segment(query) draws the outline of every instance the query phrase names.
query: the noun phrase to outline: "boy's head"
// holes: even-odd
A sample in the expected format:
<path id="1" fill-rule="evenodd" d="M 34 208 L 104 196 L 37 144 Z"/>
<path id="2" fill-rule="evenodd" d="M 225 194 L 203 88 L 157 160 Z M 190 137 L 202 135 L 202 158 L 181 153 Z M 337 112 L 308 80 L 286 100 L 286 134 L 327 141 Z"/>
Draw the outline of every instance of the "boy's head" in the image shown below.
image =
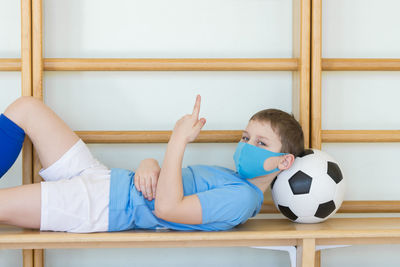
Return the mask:
<path id="1" fill-rule="evenodd" d="M 295 120 L 293 116 L 280 110 L 274 109 L 265 109 L 253 115 L 242 135 L 242 139 L 238 146 L 234 156 L 237 171 L 245 178 L 253 178 L 267 175 L 272 173 L 276 176 L 278 172 L 290 168 L 294 161 L 295 157 L 301 154 L 304 149 L 304 139 L 303 132 L 299 123 Z M 246 143 L 253 146 L 242 145 L 242 143 Z"/>
<path id="2" fill-rule="evenodd" d="M 265 135 L 268 135 L 269 128 L 275 133 L 281 143 L 281 147 L 279 151 L 274 151 L 277 152 L 288 153 L 294 155 L 295 157 L 301 154 L 304 150 L 304 135 L 302 129 L 300 125 L 293 116 L 283 111 L 276 109 L 267 109 L 259 111 L 250 118 L 250 122 L 257 122 L 264 125 L 269 126 L 266 130 Z"/>

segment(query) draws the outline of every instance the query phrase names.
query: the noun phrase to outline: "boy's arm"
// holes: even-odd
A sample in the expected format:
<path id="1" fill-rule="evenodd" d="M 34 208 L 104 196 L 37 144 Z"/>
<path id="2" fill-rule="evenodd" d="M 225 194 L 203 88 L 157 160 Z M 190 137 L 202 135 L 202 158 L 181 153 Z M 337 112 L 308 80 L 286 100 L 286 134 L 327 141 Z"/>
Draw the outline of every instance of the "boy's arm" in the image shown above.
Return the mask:
<path id="1" fill-rule="evenodd" d="M 197 195 L 184 196 L 183 192 L 182 175 L 182 162 L 185 149 L 187 144 L 195 139 L 200 132 L 205 123 L 205 118 L 198 119 L 200 108 L 200 96 L 197 96 L 196 103 L 192 114 L 185 116 L 177 122 L 168 144 L 161 170 L 157 187 L 155 203 L 155 213 L 157 217 L 172 222 L 190 224 L 200 224 L 202 221 L 202 213 L 200 201 Z"/>

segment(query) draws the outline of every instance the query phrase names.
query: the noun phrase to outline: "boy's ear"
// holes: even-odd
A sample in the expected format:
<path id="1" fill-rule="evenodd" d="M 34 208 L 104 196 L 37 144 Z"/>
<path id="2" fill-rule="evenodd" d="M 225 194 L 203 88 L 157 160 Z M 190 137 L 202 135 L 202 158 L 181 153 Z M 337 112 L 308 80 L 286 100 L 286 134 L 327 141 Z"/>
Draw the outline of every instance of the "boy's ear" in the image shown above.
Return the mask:
<path id="1" fill-rule="evenodd" d="M 295 158 L 293 154 L 285 154 L 287 155 L 283 155 L 282 158 L 279 163 L 278 168 L 281 170 L 286 170 L 290 168 L 293 165 Z"/>

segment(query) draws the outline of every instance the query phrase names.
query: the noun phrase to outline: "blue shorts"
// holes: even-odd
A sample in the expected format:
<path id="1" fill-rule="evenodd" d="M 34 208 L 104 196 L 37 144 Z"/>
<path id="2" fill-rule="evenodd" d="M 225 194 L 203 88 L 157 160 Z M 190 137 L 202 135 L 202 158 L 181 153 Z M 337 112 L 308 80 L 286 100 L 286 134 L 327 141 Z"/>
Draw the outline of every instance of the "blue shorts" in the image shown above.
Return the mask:
<path id="1" fill-rule="evenodd" d="M 13 164 L 17 158 L 22 148 L 24 140 L 25 134 L 24 130 L 8 118 L 2 113 L 0 116 L 0 178 L 4 175 Z"/>

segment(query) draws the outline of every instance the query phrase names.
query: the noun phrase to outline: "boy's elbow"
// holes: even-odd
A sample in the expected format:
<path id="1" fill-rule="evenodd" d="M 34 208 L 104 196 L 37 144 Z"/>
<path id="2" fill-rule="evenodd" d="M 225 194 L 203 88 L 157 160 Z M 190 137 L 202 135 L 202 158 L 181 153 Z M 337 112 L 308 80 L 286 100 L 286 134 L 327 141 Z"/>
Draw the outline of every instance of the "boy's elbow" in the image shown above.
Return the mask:
<path id="1" fill-rule="evenodd" d="M 154 213 L 156 217 L 161 218 L 159 219 L 167 220 L 167 219 L 171 213 L 171 207 L 168 207 L 167 205 L 159 203 L 156 202 L 155 205 Z"/>

